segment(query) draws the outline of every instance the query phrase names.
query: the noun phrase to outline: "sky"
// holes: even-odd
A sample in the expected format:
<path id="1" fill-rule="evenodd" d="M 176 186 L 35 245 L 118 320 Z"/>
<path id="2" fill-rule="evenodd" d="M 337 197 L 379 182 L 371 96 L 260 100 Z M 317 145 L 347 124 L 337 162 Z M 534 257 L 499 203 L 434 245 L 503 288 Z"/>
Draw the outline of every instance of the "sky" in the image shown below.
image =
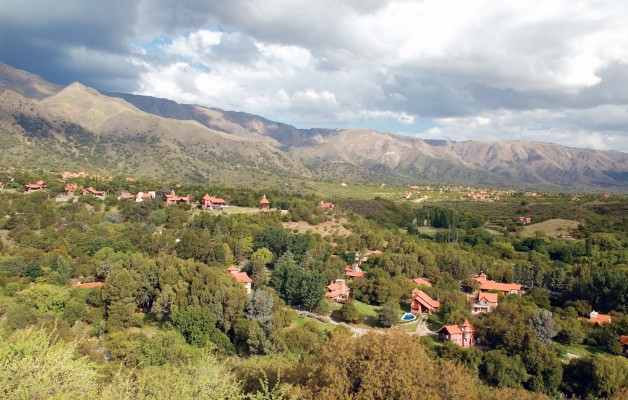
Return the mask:
<path id="1" fill-rule="evenodd" d="M 529 140 L 608 150 L 628 151 L 628 4 L 625 0 L 514 0 L 315 0 L 0 0 L 0 61 L 37 74 L 54 83 L 65 84 L 78 81 L 101 90 L 142 94 L 229 110 L 247 112 L 300 127 L 361 127 L 425 138 L 455 140 Z"/>

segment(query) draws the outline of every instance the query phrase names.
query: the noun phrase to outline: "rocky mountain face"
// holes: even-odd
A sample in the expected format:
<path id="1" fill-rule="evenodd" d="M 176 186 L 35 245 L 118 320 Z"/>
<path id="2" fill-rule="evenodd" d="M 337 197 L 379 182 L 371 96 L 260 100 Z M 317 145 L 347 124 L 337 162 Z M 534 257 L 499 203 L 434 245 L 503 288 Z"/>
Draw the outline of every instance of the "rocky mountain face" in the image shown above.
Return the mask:
<path id="1" fill-rule="evenodd" d="M 458 142 L 425 140 L 365 129 L 300 129 L 254 115 L 174 102 L 169 100 L 137 95 L 101 92 L 78 83 L 61 88 L 36 76 L 0 63 L 0 148 L 3 152 L 0 162 L 40 167 L 43 161 L 50 168 L 67 168 L 74 166 L 103 172 L 132 174 L 140 176 L 244 184 L 285 177 L 368 182 L 422 182 L 446 184 L 577 189 L 597 189 L 628 190 L 628 153 L 568 148 L 560 145 L 530 142 Z"/>

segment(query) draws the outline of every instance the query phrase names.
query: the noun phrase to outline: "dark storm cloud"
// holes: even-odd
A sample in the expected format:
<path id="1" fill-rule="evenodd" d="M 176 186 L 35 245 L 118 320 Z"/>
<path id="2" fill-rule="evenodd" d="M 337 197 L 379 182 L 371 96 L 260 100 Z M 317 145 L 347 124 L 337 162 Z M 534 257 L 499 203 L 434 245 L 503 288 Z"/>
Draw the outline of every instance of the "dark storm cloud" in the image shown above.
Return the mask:
<path id="1" fill-rule="evenodd" d="M 141 68 L 129 61 L 133 54 L 130 42 L 134 34 L 134 25 L 137 18 L 137 11 L 133 2 L 122 0 L 99 1 L 71 0 L 46 1 L 24 0 L 10 2 L 3 0 L 0 6 L 0 60 L 13 66 L 39 74 L 53 82 L 63 84 L 78 80 L 90 85 L 111 90 L 123 89 L 128 90 L 136 85 Z"/>

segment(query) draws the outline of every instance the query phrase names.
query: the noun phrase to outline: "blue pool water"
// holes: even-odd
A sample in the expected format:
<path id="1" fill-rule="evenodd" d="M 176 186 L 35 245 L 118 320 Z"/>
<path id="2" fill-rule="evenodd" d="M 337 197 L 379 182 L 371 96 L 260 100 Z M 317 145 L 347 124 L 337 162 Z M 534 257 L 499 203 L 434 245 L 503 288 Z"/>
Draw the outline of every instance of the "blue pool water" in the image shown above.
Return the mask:
<path id="1" fill-rule="evenodd" d="M 411 321 L 415 319 L 417 317 L 410 313 L 405 313 L 401 318 L 402 321 Z"/>

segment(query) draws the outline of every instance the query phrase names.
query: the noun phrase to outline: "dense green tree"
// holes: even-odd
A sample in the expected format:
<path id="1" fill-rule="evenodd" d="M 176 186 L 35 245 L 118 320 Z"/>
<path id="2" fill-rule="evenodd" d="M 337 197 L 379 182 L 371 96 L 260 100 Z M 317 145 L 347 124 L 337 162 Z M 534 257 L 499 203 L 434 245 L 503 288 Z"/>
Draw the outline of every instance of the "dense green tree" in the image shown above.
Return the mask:
<path id="1" fill-rule="evenodd" d="M 314 271 L 305 274 L 301 284 L 301 291 L 300 298 L 304 306 L 311 310 L 317 307 L 323 299 L 326 291 L 326 284 L 325 279 L 322 273 Z"/>
<path id="2" fill-rule="evenodd" d="M 361 323 L 364 319 L 364 315 L 359 312 L 353 301 L 347 301 L 342 306 L 340 310 L 340 315 L 341 319 L 345 322 L 352 323 Z"/>
<path id="3" fill-rule="evenodd" d="M 389 302 L 384 304 L 380 310 L 378 310 L 378 322 L 380 326 L 385 327 L 390 327 L 399 323 L 401 310 L 399 304 L 395 302 Z"/>
<path id="4" fill-rule="evenodd" d="M 510 358 L 505 352 L 498 350 L 493 350 L 486 353 L 481 368 L 481 375 L 483 379 L 491 385 L 499 387 L 522 388 L 524 383 L 530 378 L 523 363 L 518 355 Z"/>

